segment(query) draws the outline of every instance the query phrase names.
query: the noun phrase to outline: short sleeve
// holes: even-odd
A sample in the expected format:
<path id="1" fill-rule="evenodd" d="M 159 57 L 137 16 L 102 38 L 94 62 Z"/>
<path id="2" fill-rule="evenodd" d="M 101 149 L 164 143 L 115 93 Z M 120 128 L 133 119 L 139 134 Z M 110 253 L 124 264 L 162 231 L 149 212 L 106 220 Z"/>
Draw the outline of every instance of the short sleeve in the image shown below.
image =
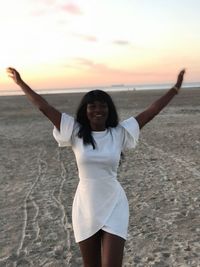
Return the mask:
<path id="1" fill-rule="evenodd" d="M 124 131 L 123 141 L 122 145 L 122 149 L 123 151 L 128 149 L 135 148 L 138 142 L 139 136 L 140 131 L 138 122 L 137 121 L 134 117 L 132 117 L 128 119 L 121 122 L 120 125 L 123 127 Z"/>
<path id="2" fill-rule="evenodd" d="M 71 139 L 73 131 L 74 125 L 75 122 L 73 117 L 70 116 L 65 113 L 62 113 L 60 125 L 60 132 L 54 125 L 53 134 L 53 135 L 58 144 L 59 147 L 71 146 Z"/>

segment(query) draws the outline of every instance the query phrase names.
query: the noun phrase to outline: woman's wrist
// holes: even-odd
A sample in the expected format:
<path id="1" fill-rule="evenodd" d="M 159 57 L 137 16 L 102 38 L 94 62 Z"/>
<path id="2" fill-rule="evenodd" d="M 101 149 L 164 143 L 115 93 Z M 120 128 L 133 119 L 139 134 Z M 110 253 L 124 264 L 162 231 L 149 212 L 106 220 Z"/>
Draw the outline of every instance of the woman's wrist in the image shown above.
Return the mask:
<path id="1" fill-rule="evenodd" d="M 25 84 L 23 80 L 19 79 L 21 80 L 17 81 L 17 85 L 21 87 Z"/>
<path id="2" fill-rule="evenodd" d="M 181 86 L 177 84 L 176 84 L 171 88 L 176 91 L 176 94 L 178 94 L 181 88 Z"/>
<path id="3" fill-rule="evenodd" d="M 180 87 L 177 87 L 176 85 L 171 88 L 176 91 L 176 94 L 178 94 L 180 90 Z"/>

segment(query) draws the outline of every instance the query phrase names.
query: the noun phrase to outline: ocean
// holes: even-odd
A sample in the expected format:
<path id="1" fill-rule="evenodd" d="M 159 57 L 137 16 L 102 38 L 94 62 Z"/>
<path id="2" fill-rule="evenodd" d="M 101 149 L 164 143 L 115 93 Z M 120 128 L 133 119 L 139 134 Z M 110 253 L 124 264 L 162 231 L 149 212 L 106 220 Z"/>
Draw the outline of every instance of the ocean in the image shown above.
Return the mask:
<path id="1" fill-rule="evenodd" d="M 156 90 L 169 89 L 175 84 L 173 83 L 167 83 L 163 84 L 135 84 L 137 85 L 132 84 L 128 85 L 120 84 L 114 84 L 110 86 L 106 86 L 86 87 L 71 88 L 53 89 L 39 89 L 35 90 L 37 93 L 42 94 L 52 94 L 73 93 L 78 93 L 85 92 L 85 93 L 91 90 L 98 89 L 103 90 L 108 92 L 119 91 L 125 91 L 152 90 Z M 24 94 L 18 87 L 17 89 L 9 90 L 0 90 L 0 96 L 24 95 Z M 200 82 L 193 82 L 189 83 L 184 83 L 183 88 L 199 88 L 200 86 Z"/>

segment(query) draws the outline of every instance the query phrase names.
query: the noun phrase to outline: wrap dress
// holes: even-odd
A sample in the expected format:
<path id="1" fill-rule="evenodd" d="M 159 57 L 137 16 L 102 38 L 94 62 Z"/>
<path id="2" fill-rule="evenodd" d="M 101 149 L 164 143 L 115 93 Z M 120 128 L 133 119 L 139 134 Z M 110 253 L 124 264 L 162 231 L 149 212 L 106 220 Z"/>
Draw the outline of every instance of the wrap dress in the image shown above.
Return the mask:
<path id="1" fill-rule="evenodd" d="M 78 168 L 79 180 L 72 206 L 72 221 L 75 239 L 76 243 L 82 241 L 93 235 L 102 228 L 105 231 L 119 236 L 126 240 L 127 235 L 129 216 L 129 207 L 127 198 L 125 193 L 117 178 L 117 171 L 120 159 L 121 152 L 136 146 L 139 136 L 139 125 L 135 118 L 132 117 L 119 123 L 116 127 L 111 127 L 103 131 L 92 131 L 92 135 L 95 141 L 95 149 L 90 145 L 84 145 L 82 139 L 77 136 L 79 129 L 79 125 L 74 118 L 62 112 L 60 131 L 54 126 L 53 135 L 60 147 L 67 146 L 71 146 L 75 156 Z"/>

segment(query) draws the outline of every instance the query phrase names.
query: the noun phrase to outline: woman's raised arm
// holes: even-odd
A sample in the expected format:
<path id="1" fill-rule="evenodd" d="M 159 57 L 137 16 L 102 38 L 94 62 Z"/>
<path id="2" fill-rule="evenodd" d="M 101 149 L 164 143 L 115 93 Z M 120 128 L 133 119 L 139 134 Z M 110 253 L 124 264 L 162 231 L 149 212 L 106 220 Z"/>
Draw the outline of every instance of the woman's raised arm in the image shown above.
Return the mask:
<path id="1" fill-rule="evenodd" d="M 146 124 L 150 121 L 166 106 L 179 91 L 181 87 L 183 80 L 185 72 L 185 70 L 182 70 L 179 74 L 175 86 L 170 89 L 166 94 L 161 97 L 156 101 L 149 107 L 146 110 L 139 114 L 135 117 L 138 122 L 140 129 Z"/>
<path id="2" fill-rule="evenodd" d="M 11 77 L 18 86 L 20 86 L 23 91 L 29 100 L 54 124 L 59 131 L 60 129 L 61 113 L 49 104 L 45 99 L 35 92 L 22 80 L 20 75 L 18 71 L 13 68 L 8 68 L 7 70 L 9 77 Z"/>

